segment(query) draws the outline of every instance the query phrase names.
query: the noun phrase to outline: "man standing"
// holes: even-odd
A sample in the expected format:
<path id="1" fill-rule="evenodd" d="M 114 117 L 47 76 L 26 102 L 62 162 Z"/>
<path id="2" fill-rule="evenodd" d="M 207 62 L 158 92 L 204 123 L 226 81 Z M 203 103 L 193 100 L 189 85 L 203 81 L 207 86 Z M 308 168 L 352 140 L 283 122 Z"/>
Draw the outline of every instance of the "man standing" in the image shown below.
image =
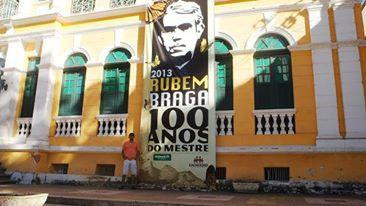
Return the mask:
<path id="1" fill-rule="evenodd" d="M 137 168 L 137 161 L 139 157 L 140 153 L 140 151 L 138 143 L 134 141 L 135 135 L 134 133 L 130 133 L 129 136 L 129 141 L 128 141 L 123 144 L 122 151 L 122 156 L 124 160 L 123 172 L 122 177 L 122 184 L 126 184 L 126 178 L 128 174 L 129 171 L 131 171 L 131 183 L 132 185 L 136 184 Z"/>

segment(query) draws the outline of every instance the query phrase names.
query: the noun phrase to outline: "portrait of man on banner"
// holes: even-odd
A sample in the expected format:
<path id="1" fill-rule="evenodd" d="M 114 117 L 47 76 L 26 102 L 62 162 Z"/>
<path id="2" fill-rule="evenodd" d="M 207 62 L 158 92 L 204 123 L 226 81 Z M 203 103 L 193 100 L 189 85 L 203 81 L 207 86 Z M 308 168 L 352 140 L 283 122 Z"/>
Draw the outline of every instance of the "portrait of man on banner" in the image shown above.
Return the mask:
<path id="1" fill-rule="evenodd" d="M 154 61 L 152 70 L 171 70 L 168 72 L 172 72 L 172 76 L 201 76 L 207 73 L 207 54 L 206 50 L 207 46 L 207 21 L 202 13 L 208 8 L 204 8 L 194 1 L 178 0 L 174 0 L 170 1 L 166 1 L 164 13 L 157 17 L 156 21 L 154 21 L 153 62 Z"/>

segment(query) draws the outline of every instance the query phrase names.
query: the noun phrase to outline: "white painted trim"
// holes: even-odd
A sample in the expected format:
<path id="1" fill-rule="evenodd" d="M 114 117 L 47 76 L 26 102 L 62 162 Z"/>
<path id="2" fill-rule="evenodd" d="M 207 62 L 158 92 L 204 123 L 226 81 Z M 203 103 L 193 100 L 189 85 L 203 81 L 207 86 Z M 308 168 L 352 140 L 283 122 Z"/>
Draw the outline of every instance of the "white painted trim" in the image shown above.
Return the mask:
<path id="1" fill-rule="evenodd" d="M 47 30 L 25 32 L 21 33 L 14 34 L 10 34 L 0 35 L 0 45 L 5 45 L 9 42 L 14 41 L 18 41 L 16 40 L 20 39 L 24 42 L 31 41 L 40 41 L 47 37 L 57 36 L 60 37 L 61 35 L 61 33 L 56 29 L 45 29 Z"/>
<path id="2" fill-rule="evenodd" d="M 82 116 L 80 115 L 76 115 L 74 116 L 55 116 L 54 119 L 55 120 L 69 119 L 76 120 L 82 119 Z"/>
<path id="3" fill-rule="evenodd" d="M 82 175 L 66 174 L 44 173 L 38 173 L 38 177 L 40 178 L 42 184 L 52 184 L 56 182 L 64 181 L 65 183 L 68 182 L 77 182 L 81 183 L 83 182 L 87 183 L 96 182 L 100 183 L 101 182 L 119 182 L 122 180 L 122 176 L 119 174 L 115 174 L 115 176 L 111 176 L 91 175 Z M 6 171 L 6 174 L 11 175 L 11 180 L 18 182 L 18 184 L 32 184 L 32 180 L 33 180 L 35 175 L 34 173 L 30 173 L 14 171 Z M 80 191 L 81 195 L 84 191 Z M 73 192 L 77 192 L 79 191 L 75 191 Z"/>
<path id="4" fill-rule="evenodd" d="M 129 27 L 142 27 L 146 24 L 142 21 L 131 21 L 133 22 L 117 24 L 112 26 L 105 26 L 94 28 L 88 28 L 75 31 L 65 32 L 62 34 L 67 35 L 71 35 L 87 33 L 94 32 L 112 30 L 119 29 Z"/>
<path id="5" fill-rule="evenodd" d="M 95 117 L 97 118 L 127 118 L 128 116 L 127 112 L 126 114 L 100 114 Z"/>
<path id="6" fill-rule="evenodd" d="M 16 72 L 26 74 L 26 71 L 23 71 L 25 70 L 17 67 L 4 67 L 6 68 L 1 68 L 0 70 L 4 71 L 5 72 Z"/>
<path id="7" fill-rule="evenodd" d="M 242 146 L 244 147 L 218 147 L 217 149 L 217 153 L 220 154 L 286 154 L 291 153 L 295 154 L 314 153 L 364 153 L 366 152 L 366 148 L 358 147 L 345 148 L 339 147 L 326 147 L 304 146 L 246 146 L 248 147 Z"/>
<path id="8" fill-rule="evenodd" d="M 66 152 L 85 153 L 116 153 L 120 154 L 121 152 L 121 147 L 98 147 L 86 146 L 88 147 L 82 146 L 49 146 L 47 150 L 49 152 Z"/>
<path id="9" fill-rule="evenodd" d="M 255 50 L 253 49 L 236 49 L 238 50 L 233 50 L 229 51 L 232 55 L 236 55 L 249 54 L 254 54 L 255 52 Z"/>
<path id="10" fill-rule="evenodd" d="M 109 46 L 102 50 L 101 54 L 99 56 L 99 62 L 103 62 L 101 63 L 105 64 L 105 60 L 109 53 L 114 50 L 120 48 L 125 49 L 131 53 L 131 58 L 129 59 L 135 59 L 137 58 L 135 50 L 131 45 L 125 42 L 120 42 L 116 45 L 113 45 Z"/>
<path id="11" fill-rule="evenodd" d="M 49 4 L 52 3 L 52 0 L 47 0 L 41 1 L 37 0 L 37 1 L 33 3 L 33 5 L 37 5 L 37 6 L 45 4 Z"/>
<path id="12" fill-rule="evenodd" d="M 48 69 L 62 70 L 63 68 L 63 66 L 61 65 L 57 65 L 52 63 L 48 64 L 43 64 L 41 63 L 38 67 L 39 70 Z"/>
<path id="13" fill-rule="evenodd" d="M 354 0 L 319 0 L 321 1 L 314 2 L 302 3 L 298 3 L 280 4 L 268 6 L 263 6 L 241 9 L 235 9 L 237 10 L 230 9 L 218 12 L 215 13 L 215 17 L 218 18 L 226 17 L 228 16 L 251 15 L 259 13 L 271 12 L 275 12 L 277 13 L 281 12 L 294 11 L 302 10 L 313 7 L 325 6 L 328 7 L 341 5 L 342 6 L 352 6 L 355 4 L 360 3 Z M 230 0 L 217 0 L 214 2 L 223 2 L 228 1 Z"/>
<path id="14" fill-rule="evenodd" d="M 105 65 L 101 62 L 89 62 L 85 64 L 85 67 L 89 68 L 90 67 L 97 67 Z"/>
<path id="15" fill-rule="evenodd" d="M 62 23 L 73 23 L 91 20 L 92 19 L 106 18 L 118 16 L 122 14 L 126 14 L 141 13 L 146 11 L 147 3 L 142 3 L 140 4 L 136 4 L 132 6 L 123 7 L 115 8 L 108 8 L 108 9 L 84 13 L 73 15 L 63 14 L 56 12 L 51 9 L 48 11 L 53 13 L 44 14 L 36 16 L 14 16 L 9 19 L 4 19 L 0 20 L 0 28 L 7 22 L 11 21 L 16 26 L 20 26 L 37 23 L 57 20 Z M 235 15 L 249 15 L 258 13 L 271 12 L 280 12 L 297 10 L 301 10 L 318 5 L 338 6 L 342 4 L 344 6 L 344 1 L 334 1 L 327 0 L 319 2 L 304 3 L 292 4 L 287 4 L 268 6 L 256 7 L 248 9 L 240 9 L 223 11 L 215 13 L 216 18 Z M 346 5 L 354 5 L 357 1 L 348 1 Z M 215 2 L 224 2 L 227 0 L 215 0 Z"/>
<path id="16" fill-rule="evenodd" d="M 24 141 L 21 143 L 21 141 L 18 142 L 20 143 L 15 143 L 14 141 L 7 144 L 0 144 L 0 151 L 9 151 L 13 152 L 24 151 L 31 151 L 35 150 L 34 146 L 25 144 L 21 144 L 25 142 L 25 138 L 23 138 Z M 13 138 L 8 138 L 11 139 Z"/>
<path id="17" fill-rule="evenodd" d="M 296 40 L 293 34 L 287 30 L 283 28 L 279 27 L 272 26 L 272 27 L 265 28 L 267 27 L 263 27 L 256 32 L 255 32 L 250 36 L 245 44 L 245 49 L 249 50 L 250 49 L 255 49 L 255 45 L 259 38 L 264 35 L 267 34 L 272 34 L 272 33 L 281 35 L 282 36 L 289 42 L 290 46 L 293 46 L 297 44 L 296 41 Z"/>
<path id="18" fill-rule="evenodd" d="M 317 146 L 250 146 L 228 147 L 217 147 L 217 154 L 256 154 L 279 153 L 277 154 L 286 153 L 348 153 L 353 152 L 358 153 L 362 153 L 366 152 L 366 147 L 363 146 L 366 145 L 366 139 L 353 139 L 349 140 L 343 139 L 326 139 L 328 140 L 317 140 Z M 121 150 L 121 147 L 112 147 L 104 146 L 106 147 L 86 146 L 49 146 L 47 145 L 35 146 L 24 144 L 0 144 L 0 151 L 7 151 L 11 152 L 24 151 L 36 151 L 53 152 L 76 153 L 111 153 L 120 154 Z M 321 145 L 320 141 L 323 141 Z"/>
<path id="19" fill-rule="evenodd" d="M 145 12 L 146 8 L 146 4 L 141 4 L 137 5 L 123 7 L 113 8 L 114 9 L 109 8 L 109 9 L 90 12 L 71 15 L 67 14 L 63 14 L 58 12 L 49 11 L 53 13 L 44 14 L 36 16 L 14 16 L 6 20 L 8 21 L 10 20 L 14 26 L 22 26 L 37 23 L 51 21 L 58 21 L 64 24 L 68 24 L 87 21 L 92 20 L 120 16 L 121 14 L 128 15 L 126 14 L 140 13 Z M 0 23 L 0 24 L 5 20 L 1 20 Z"/>
<path id="20" fill-rule="evenodd" d="M 268 109 L 266 110 L 253 110 L 253 114 L 259 115 L 264 114 L 274 114 L 272 113 L 281 114 L 290 114 L 288 113 L 294 114 L 296 113 L 296 109 Z"/>
<path id="21" fill-rule="evenodd" d="M 222 39 L 226 41 L 231 45 L 232 49 L 233 50 L 237 50 L 238 48 L 238 46 L 234 38 L 230 35 L 224 32 L 218 32 L 215 34 L 216 38 L 218 38 Z"/>
<path id="22" fill-rule="evenodd" d="M 70 49 L 66 52 L 64 54 L 57 62 L 57 65 L 62 65 L 64 66 L 66 61 L 71 55 L 76 53 L 80 53 L 84 54 L 87 58 L 87 63 L 90 62 L 92 62 L 92 60 L 91 56 L 87 50 L 81 47 L 76 47 L 78 48 L 72 48 Z"/>

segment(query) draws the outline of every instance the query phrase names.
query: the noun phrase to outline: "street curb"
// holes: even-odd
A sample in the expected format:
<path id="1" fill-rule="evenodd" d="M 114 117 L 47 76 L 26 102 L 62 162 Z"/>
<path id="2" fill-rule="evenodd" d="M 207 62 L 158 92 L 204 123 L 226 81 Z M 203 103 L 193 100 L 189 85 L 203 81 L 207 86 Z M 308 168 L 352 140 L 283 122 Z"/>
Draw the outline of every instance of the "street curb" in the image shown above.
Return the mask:
<path id="1" fill-rule="evenodd" d="M 194 204 L 170 203 L 158 202 L 150 201 L 152 202 L 144 201 L 128 201 L 114 200 L 100 199 L 96 199 L 88 198 L 88 199 L 76 197 L 71 197 L 53 196 L 49 196 L 46 203 L 49 204 L 63 204 L 79 206 L 212 206 L 212 204 Z"/>

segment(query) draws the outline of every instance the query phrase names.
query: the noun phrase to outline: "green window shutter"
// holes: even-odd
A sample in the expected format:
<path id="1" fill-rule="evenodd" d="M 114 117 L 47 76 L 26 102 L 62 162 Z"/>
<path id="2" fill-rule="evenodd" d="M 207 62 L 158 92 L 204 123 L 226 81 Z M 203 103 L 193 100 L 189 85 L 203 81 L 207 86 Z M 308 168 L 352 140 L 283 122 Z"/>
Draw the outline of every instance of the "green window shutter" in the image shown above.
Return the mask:
<path id="1" fill-rule="evenodd" d="M 122 48 L 118 48 L 110 52 L 106 58 L 105 63 L 109 64 L 110 63 L 116 63 L 127 62 L 131 57 L 131 53 L 127 50 Z"/>
<path id="2" fill-rule="evenodd" d="M 40 58 L 36 57 L 38 58 L 30 58 L 28 63 L 28 67 L 25 84 L 22 107 L 21 112 L 21 117 L 32 117 L 33 115 L 34 105 L 36 92 L 38 75 L 38 66 L 40 62 Z"/>
<path id="3" fill-rule="evenodd" d="M 274 107 L 275 107 L 273 99 L 275 95 L 271 92 L 273 82 L 274 82 L 271 76 L 270 69 L 270 57 L 266 56 L 258 58 L 255 59 L 255 103 L 256 109 L 268 109 Z"/>
<path id="4" fill-rule="evenodd" d="M 255 79 L 254 83 L 255 95 L 255 109 L 279 109 L 292 108 L 294 107 L 293 92 L 293 87 L 291 69 L 291 60 L 290 53 L 287 48 L 288 43 L 282 36 L 267 34 L 259 39 L 256 45 L 257 51 L 254 58 Z"/>
<path id="5" fill-rule="evenodd" d="M 66 60 L 64 67 L 65 65 L 66 69 L 68 67 L 81 67 L 85 66 L 85 65 L 87 61 L 87 59 L 85 55 L 81 53 L 77 53 L 72 55 Z"/>
<path id="6" fill-rule="evenodd" d="M 85 74 L 85 69 L 81 68 L 83 69 L 77 69 L 73 71 L 65 71 L 63 77 L 63 82 L 60 103 L 59 116 L 63 116 L 80 115 L 82 114 L 83 96 L 84 92 Z"/>
<path id="7" fill-rule="evenodd" d="M 119 70 L 119 84 L 118 97 L 120 98 L 117 102 L 121 103 L 119 104 L 121 105 L 117 107 L 121 109 L 120 112 L 118 109 L 118 112 L 123 113 L 127 113 L 128 105 L 128 101 L 129 89 L 128 91 L 129 85 L 129 69 L 127 68 L 123 68 Z"/>
<path id="8" fill-rule="evenodd" d="M 128 98 L 129 76 L 129 63 L 121 63 L 119 64 L 110 64 L 105 66 L 104 76 L 102 90 L 102 96 L 100 112 L 102 114 L 120 114 L 127 113 L 128 109 Z"/>
<path id="9" fill-rule="evenodd" d="M 115 98 L 117 87 L 116 83 L 117 81 L 117 75 L 118 69 L 116 68 L 111 68 L 109 69 L 105 69 L 104 73 L 104 77 L 102 89 L 102 96 L 101 109 L 100 113 L 103 114 L 111 114 L 115 113 L 114 108 L 118 107 L 115 104 Z"/>
<path id="10" fill-rule="evenodd" d="M 229 43 L 221 39 L 216 39 L 215 42 L 216 63 L 217 63 L 216 71 L 217 75 L 216 84 L 216 110 L 233 110 L 233 88 L 232 65 L 232 57 L 229 52 L 232 48 Z"/>
<path id="11" fill-rule="evenodd" d="M 215 52 L 216 56 L 218 54 L 228 54 L 231 49 L 232 49 L 230 45 L 225 41 L 220 39 L 216 39 L 215 42 L 214 47 L 215 45 Z"/>
<path id="12" fill-rule="evenodd" d="M 261 37 L 260 37 L 256 44 L 255 49 L 256 47 L 256 51 L 260 51 L 273 50 L 287 49 L 287 47 L 289 44 L 286 39 L 279 35 L 273 34 L 267 34 Z"/>
<path id="13" fill-rule="evenodd" d="M 82 110 L 84 93 L 85 77 L 85 69 L 86 71 L 85 65 L 87 62 L 87 58 L 84 54 L 80 53 L 75 53 L 68 58 L 65 63 L 65 67 L 63 77 L 62 88 L 60 102 L 59 112 L 59 116 L 63 116 L 80 115 L 82 114 Z"/>
<path id="14" fill-rule="evenodd" d="M 216 93 L 216 109 L 219 110 L 223 110 L 225 106 L 225 103 L 227 103 L 226 96 L 227 77 L 226 74 L 227 70 L 225 62 L 217 62 L 217 74 Z"/>

